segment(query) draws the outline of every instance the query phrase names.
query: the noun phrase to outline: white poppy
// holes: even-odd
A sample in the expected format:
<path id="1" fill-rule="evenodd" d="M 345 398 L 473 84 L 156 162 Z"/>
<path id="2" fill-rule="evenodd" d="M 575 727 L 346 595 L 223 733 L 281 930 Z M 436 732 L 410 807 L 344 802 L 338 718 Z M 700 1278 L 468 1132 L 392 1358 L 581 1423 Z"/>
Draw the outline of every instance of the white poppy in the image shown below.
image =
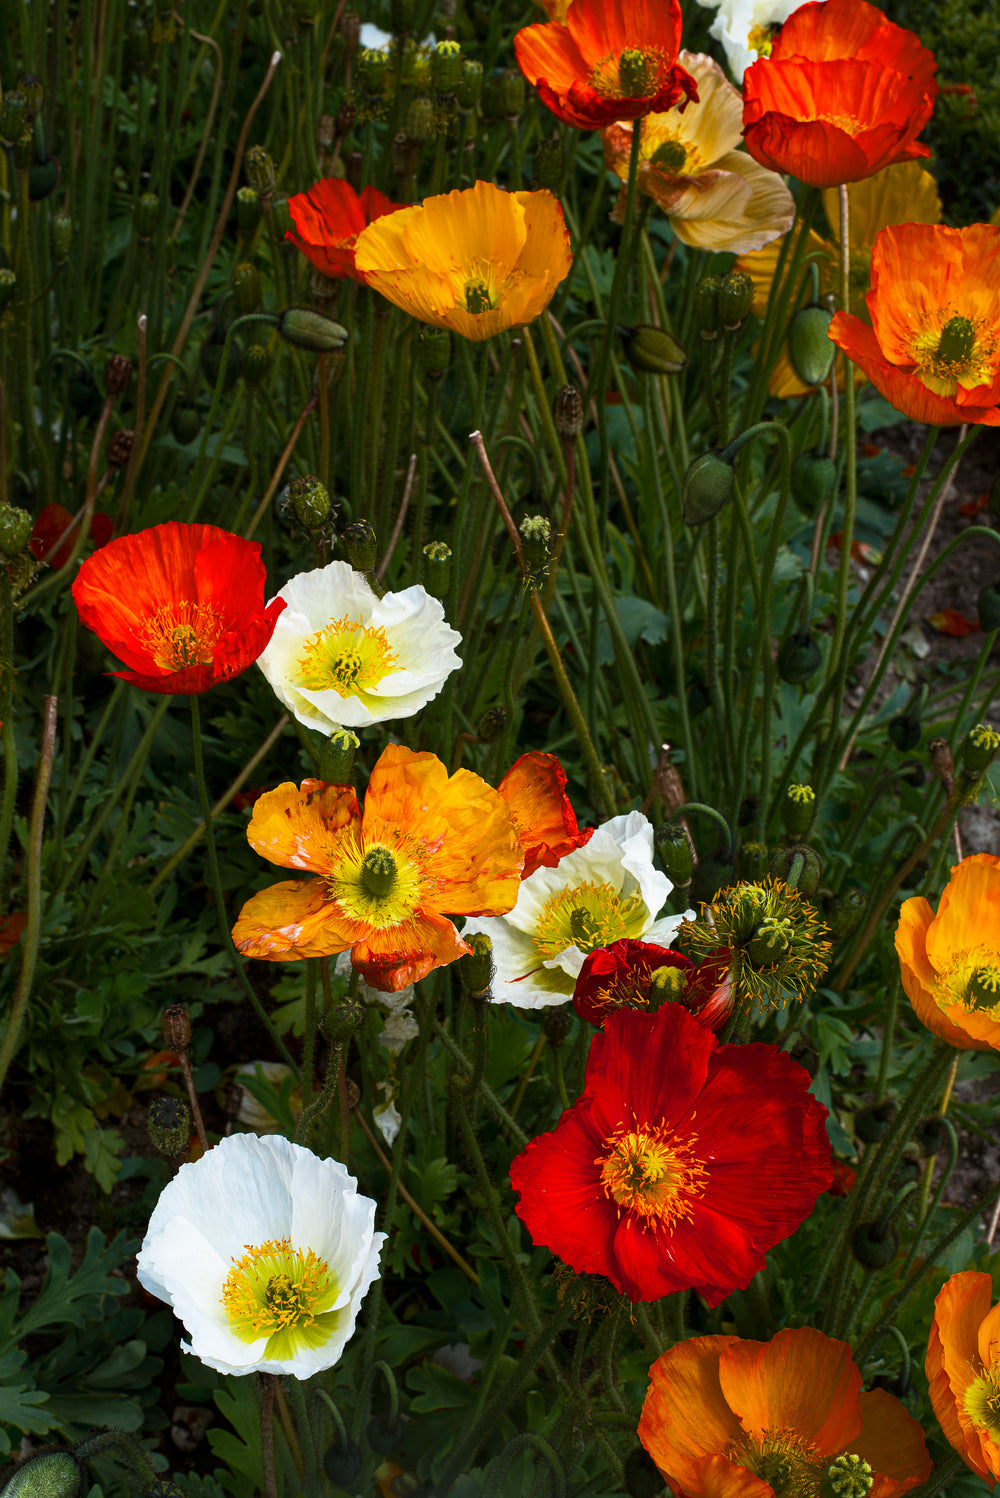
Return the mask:
<path id="1" fill-rule="evenodd" d="M 257 1372 L 293 1375 L 302 1380 L 336 1363 L 353 1332 L 362 1299 L 379 1273 L 379 1254 L 386 1235 L 374 1232 L 375 1201 L 357 1194 L 357 1182 L 338 1161 L 325 1160 L 280 1136 L 232 1135 L 195 1162 L 183 1165 L 157 1201 L 137 1260 L 139 1281 L 149 1292 L 170 1304 L 191 1338 L 181 1347 L 218 1372 L 241 1375 Z"/>
<path id="2" fill-rule="evenodd" d="M 770 28 L 782 24 L 801 4 L 803 0 L 720 0 L 698 0 L 706 8 L 718 8 L 718 12 L 710 28 L 709 34 L 721 42 L 731 74 L 740 83 L 746 68 L 761 56 L 769 55 L 766 40 Z"/>
<path id="3" fill-rule="evenodd" d="M 468 919 L 462 930 L 463 940 L 478 931 L 491 937 L 495 975 L 492 986 L 493 999 L 523 1008 L 536 1008 L 565 1002 L 571 995 L 587 953 L 623 938 L 641 939 L 668 946 L 684 918 L 681 914 L 655 919 L 673 885 L 653 864 L 653 828 L 646 816 L 634 811 L 600 825 L 586 844 L 563 857 L 554 868 L 542 867 L 522 882 L 516 906 L 504 916 Z"/>
<path id="4" fill-rule="evenodd" d="M 306 726 L 328 734 L 338 727 L 353 728 L 414 715 L 438 694 L 451 672 L 462 665 L 453 648 L 462 637 L 445 623 L 442 604 L 419 585 L 378 598 L 363 575 L 344 562 L 336 560 L 325 567 L 296 575 L 277 594 L 286 604 L 271 640 L 257 662 L 281 702 Z"/>

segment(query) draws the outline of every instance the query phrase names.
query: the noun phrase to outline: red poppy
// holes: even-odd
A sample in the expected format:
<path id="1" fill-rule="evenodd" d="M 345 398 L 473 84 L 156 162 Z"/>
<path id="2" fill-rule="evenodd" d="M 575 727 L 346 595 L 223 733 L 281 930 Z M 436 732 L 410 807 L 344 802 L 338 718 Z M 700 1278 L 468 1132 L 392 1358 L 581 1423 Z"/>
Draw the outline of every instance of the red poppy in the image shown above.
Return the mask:
<path id="1" fill-rule="evenodd" d="M 522 878 L 527 878 L 540 867 L 554 868 L 563 856 L 586 844 L 594 832 L 593 826 L 581 830 L 566 792 L 566 774 L 556 756 L 541 752 L 530 752 L 520 756 L 496 788 L 506 802 L 524 851 L 525 861 Z"/>
<path id="2" fill-rule="evenodd" d="M 833 1182 L 829 1189 L 831 1195 L 842 1198 L 847 1196 L 854 1187 L 857 1177 L 857 1169 L 842 1160 L 833 1160 Z"/>
<path id="3" fill-rule="evenodd" d="M 581 1017 L 597 1027 L 602 1027 L 609 1014 L 624 1009 L 648 1011 L 659 1007 L 661 1002 L 678 1000 L 690 1008 L 685 999 L 689 977 L 693 978 L 697 971 L 690 960 L 675 950 L 624 937 L 609 946 L 588 953 L 577 979 L 573 997 L 573 1007 Z M 653 975 L 667 968 L 676 975 L 676 986 L 654 991 Z"/>
<path id="4" fill-rule="evenodd" d="M 534 1139 L 511 1164 L 511 1182 L 521 1197 L 516 1209 L 534 1242 L 552 1249 L 572 1270 L 604 1275 L 631 1300 L 643 1302 L 693 1287 L 713 1307 L 764 1267 L 764 1252 L 794 1231 L 832 1182 L 831 1150 L 825 1126 L 826 1111 L 809 1093 L 809 1074 L 770 1044 L 722 1045 L 677 1003 L 652 1012 L 613 1012 L 591 1042 L 584 1093 L 552 1132 Z"/>
<path id="5" fill-rule="evenodd" d="M 285 238 L 294 242 L 316 268 L 329 278 L 349 277 L 364 283 L 365 277 L 355 268 L 355 242 L 361 231 L 378 218 L 395 212 L 401 207 L 373 187 L 367 185 L 359 194 L 342 178 L 327 178 L 314 185 L 309 191 L 292 196 L 287 203 L 297 232 L 287 230 Z"/>
<path id="6" fill-rule="evenodd" d="M 74 518 L 70 511 L 59 503 L 50 503 L 43 507 L 35 521 L 29 543 L 30 550 L 37 560 L 56 569 L 63 567 L 69 561 L 76 539 L 76 528 L 70 531 Z M 114 527 L 111 517 L 101 511 L 92 515 L 89 534 L 96 550 L 102 547 L 112 539 Z"/>
<path id="7" fill-rule="evenodd" d="M 669 110 L 681 100 L 698 100 L 697 83 L 678 63 L 682 19 L 678 0 L 572 0 L 564 25 L 553 22 L 525 27 L 515 35 L 514 44 L 521 71 L 536 88 L 543 103 L 562 121 L 581 129 L 598 129 L 617 121 Z"/>
<path id="8" fill-rule="evenodd" d="M 265 570 L 260 558 L 260 546 L 211 525 L 167 522 L 136 534 L 117 538 L 84 562 L 71 589 L 81 620 L 129 670 L 111 673 L 143 689 L 159 693 L 198 694 L 245 671 L 267 646 L 285 602 L 280 597 L 264 604 Z"/>
<path id="9" fill-rule="evenodd" d="M 4 961 L 19 941 L 27 924 L 27 914 L 23 912 L 16 912 L 0 917 L 0 961 Z"/>
<path id="10" fill-rule="evenodd" d="M 937 90 L 934 57 L 913 33 L 888 22 L 882 12 L 864 0 L 815 0 L 800 7 L 783 25 L 768 58 L 755 61 L 744 74 L 744 137 L 751 156 L 773 171 L 790 174 L 815 187 L 826 188 L 862 180 L 890 165 L 931 154 L 914 139 L 930 119 Z"/>
<path id="11" fill-rule="evenodd" d="M 960 638 L 979 631 L 979 626 L 978 620 L 971 619 L 959 611 L 952 608 L 944 608 L 929 616 L 927 622 L 938 632 L 951 637 Z"/>

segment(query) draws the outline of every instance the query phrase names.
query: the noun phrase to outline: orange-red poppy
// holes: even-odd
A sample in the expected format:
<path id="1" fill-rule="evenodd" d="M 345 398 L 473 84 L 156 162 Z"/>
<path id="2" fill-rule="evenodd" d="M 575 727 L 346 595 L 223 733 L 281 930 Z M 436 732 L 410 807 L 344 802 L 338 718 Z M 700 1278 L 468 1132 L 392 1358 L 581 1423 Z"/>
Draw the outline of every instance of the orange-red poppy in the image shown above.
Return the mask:
<path id="1" fill-rule="evenodd" d="M 571 0 L 563 25 L 553 21 L 524 28 L 515 35 L 514 44 L 519 66 L 549 109 L 561 120 L 580 129 L 597 129 L 616 121 L 668 110 L 681 100 L 698 99 L 696 82 L 677 61 L 681 37 L 681 11 L 677 0 Z"/>
<path id="2" fill-rule="evenodd" d="M 264 606 L 265 575 L 259 545 L 210 525 L 170 522 L 112 541 L 84 562 L 71 589 L 81 620 L 129 670 L 111 673 L 143 689 L 159 693 L 199 694 L 241 673 L 254 663 L 269 641 L 285 600 L 278 598 Z"/>
<path id="3" fill-rule="evenodd" d="M 902 903 L 895 941 L 903 987 L 919 1020 L 931 1031 L 957 1049 L 1000 1050 L 1000 857 L 982 852 L 966 858 L 953 868 L 936 913 L 924 897 L 913 897 Z"/>
<path id="4" fill-rule="evenodd" d="M 573 261 L 561 206 L 549 191 L 509 192 L 479 180 L 472 188 L 426 198 L 421 205 L 401 209 L 369 226 L 359 237 L 355 249 L 356 264 L 367 283 L 416 319 L 457 332 L 471 341 L 480 341 L 513 327 L 533 321 L 547 306 Z"/>
<path id="5" fill-rule="evenodd" d="M 901 224 L 884 228 L 875 239 L 872 263 L 872 288 L 866 298 L 872 326 L 842 311 L 834 314 L 829 335 L 895 408 L 912 419 L 938 425 L 973 423 L 1000 426 L 1000 227 L 983 224 L 958 229 L 940 225 Z"/>
<path id="6" fill-rule="evenodd" d="M 887 165 L 931 154 L 915 138 L 930 119 L 936 94 L 935 59 L 914 34 L 887 21 L 881 11 L 864 0 L 815 0 L 802 6 L 784 23 L 768 58 L 753 63 L 744 74 L 744 134 L 749 154 L 772 170 L 790 174 L 815 187 L 826 188 L 864 179 Z"/>
<path id="7" fill-rule="evenodd" d="M 932 1405 L 945 1437 L 967 1465 L 990 1485 L 1000 1482 L 1000 1303 L 992 1306 L 992 1279 L 989 1273 L 965 1271 L 952 1275 L 937 1295 L 925 1367 Z"/>
<path id="8" fill-rule="evenodd" d="M 587 843 L 595 829 L 590 826 L 581 830 L 566 791 L 566 776 L 557 756 L 534 751 L 521 756 L 498 784 L 497 790 L 506 802 L 524 851 L 525 861 L 521 879 L 526 879 L 540 867 L 554 868 L 562 857 Z"/>
<path id="9" fill-rule="evenodd" d="M 306 192 L 289 197 L 288 208 L 296 229 L 286 232 L 285 238 L 294 242 L 316 268 L 330 279 L 348 277 L 360 281 L 365 281 L 355 265 L 355 246 L 358 235 L 376 219 L 395 212 L 401 207 L 372 186 L 365 186 L 359 195 L 345 179 L 329 178 L 319 182 Z"/>
<path id="10" fill-rule="evenodd" d="M 259 798 L 247 831 L 251 847 L 275 864 L 321 877 L 280 883 L 253 896 L 243 907 L 232 934 L 237 947 L 247 955 L 267 960 L 293 960 L 350 951 L 353 964 L 371 987 L 394 993 L 471 950 L 447 915 L 504 915 L 518 900 L 523 853 L 505 800 L 481 778 L 464 768 L 450 776 L 437 756 L 390 744 L 372 770 L 362 812 L 353 788 L 311 780 L 284 784 Z"/>
<path id="11" fill-rule="evenodd" d="M 672 1489 L 688 1498 L 767 1498 L 786 1492 L 849 1494 L 862 1491 L 871 1479 L 870 1498 L 894 1498 L 928 1477 L 932 1466 L 920 1427 L 893 1396 L 882 1390 L 861 1392 L 861 1378 L 848 1346 L 808 1327 L 781 1330 L 768 1344 L 729 1336 L 707 1336 L 684 1341 L 663 1354 L 650 1368 L 650 1384 L 637 1431 L 641 1441 Z"/>

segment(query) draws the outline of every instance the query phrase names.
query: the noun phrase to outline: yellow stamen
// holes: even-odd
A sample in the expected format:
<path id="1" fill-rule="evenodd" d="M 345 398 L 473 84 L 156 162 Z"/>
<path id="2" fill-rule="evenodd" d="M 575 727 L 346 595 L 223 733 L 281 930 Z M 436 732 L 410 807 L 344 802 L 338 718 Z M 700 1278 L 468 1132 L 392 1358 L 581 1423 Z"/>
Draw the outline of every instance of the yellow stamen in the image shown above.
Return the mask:
<path id="1" fill-rule="evenodd" d="M 246 1253 L 233 1263 L 223 1286 L 221 1299 L 231 1331 L 244 1343 L 267 1337 L 265 1355 L 272 1358 L 290 1357 L 303 1346 L 322 1345 L 334 1329 L 341 1313 L 331 1310 L 340 1291 L 328 1264 L 309 1249 L 293 1248 L 288 1236 L 255 1245 L 245 1245 Z"/>
<path id="2" fill-rule="evenodd" d="M 968 389 L 993 382 L 998 346 L 996 335 L 989 327 L 985 318 L 970 318 L 948 308 L 943 308 L 929 315 L 923 328 L 913 336 L 910 345 L 910 354 L 916 367 L 915 372 L 924 384 L 935 393 L 952 398 L 959 386 Z"/>
<path id="3" fill-rule="evenodd" d="M 144 643 L 161 669 L 176 671 L 212 662 L 213 650 L 223 631 L 222 616 L 210 605 L 184 601 L 166 605 L 157 611 L 145 624 Z"/>
<path id="4" fill-rule="evenodd" d="M 356 696 L 376 686 L 391 672 L 397 661 L 383 629 L 369 626 L 347 616 L 333 621 L 306 641 L 299 663 L 299 674 L 294 686 L 314 691 L 333 690 L 343 697 Z"/>
<path id="5" fill-rule="evenodd" d="M 534 937 L 534 946 L 541 959 L 553 958 L 574 944 L 585 953 L 608 946 L 623 937 L 641 938 L 649 914 L 639 894 L 622 895 L 608 882 L 597 883 L 588 881 L 559 891 L 549 897 L 538 917 Z"/>
<path id="6" fill-rule="evenodd" d="M 379 930 L 400 925 L 412 919 L 420 899 L 423 883 L 419 862 L 415 853 L 411 854 L 400 848 L 390 849 L 378 843 L 365 846 L 338 844 L 339 857 L 326 882 L 331 896 L 339 905 L 345 916 Z"/>
<path id="7" fill-rule="evenodd" d="M 650 1220 L 650 1225 L 669 1228 L 677 1221 L 691 1217 L 691 1202 L 703 1193 L 709 1175 L 692 1150 L 698 1136 L 682 1141 L 665 1128 L 619 1129 L 608 1141 L 609 1153 L 594 1161 L 601 1166 L 601 1183 L 607 1195 L 618 1207 Z"/>

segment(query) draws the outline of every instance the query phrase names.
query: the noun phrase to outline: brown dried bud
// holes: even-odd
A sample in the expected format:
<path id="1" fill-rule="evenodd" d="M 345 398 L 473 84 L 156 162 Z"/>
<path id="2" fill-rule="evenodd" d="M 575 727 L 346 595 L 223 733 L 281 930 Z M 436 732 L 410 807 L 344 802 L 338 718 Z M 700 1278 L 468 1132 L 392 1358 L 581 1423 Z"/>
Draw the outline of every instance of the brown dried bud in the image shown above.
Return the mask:
<path id="1" fill-rule="evenodd" d="M 128 464 L 134 441 L 134 433 L 131 429 L 121 428 L 111 438 L 106 449 L 106 459 L 109 467 L 118 468 L 123 468 Z"/>
<path id="2" fill-rule="evenodd" d="M 353 57 L 358 49 L 360 42 L 361 20 L 360 15 L 352 11 L 347 11 L 342 15 L 339 29 L 345 43 L 345 55 L 348 60 Z"/>
<path id="3" fill-rule="evenodd" d="M 345 159 L 345 177 L 348 182 L 357 192 L 361 192 L 364 160 L 363 154 L 360 150 L 348 153 Z"/>
<path id="4" fill-rule="evenodd" d="M 356 108 L 351 102 L 345 101 L 339 108 L 333 122 L 334 138 L 338 140 L 343 139 L 351 129 L 356 116 Z"/>
<path id="5" fill-rule="evenodd" d="M 939 737 L 929 741 L 928 750 L 933 771 L 944 787 L 946 793 L 950 794 L 953 787 L 955 768 L 950 748 L 946 739 Z"/>
<path id="6" fill-rule="evenodd" d="M 168 1046 L 176 1052 L 186 1049 L 191 1039 L 192 1027 L 186 1006 L 175 1002 L 164 1009 L 161 1020 L 163 1035 Z"/>
<path id="7" fill-rule="evenodd" d="M 121 355 L 113 354 L 105 367 L 105 384 L 108 395 L 117 396 L 126 390 L 130 382 L 132 371 L 132 362 Z"/>
<path id="8" fill-rule="evenodd" d="M 584 412 L 582 395 L 575 386 L 565 385 L 557 393 L 553 402 L 553 418 L 557 433 L 564 442 L 572 442 L 582 430 Z"/>

